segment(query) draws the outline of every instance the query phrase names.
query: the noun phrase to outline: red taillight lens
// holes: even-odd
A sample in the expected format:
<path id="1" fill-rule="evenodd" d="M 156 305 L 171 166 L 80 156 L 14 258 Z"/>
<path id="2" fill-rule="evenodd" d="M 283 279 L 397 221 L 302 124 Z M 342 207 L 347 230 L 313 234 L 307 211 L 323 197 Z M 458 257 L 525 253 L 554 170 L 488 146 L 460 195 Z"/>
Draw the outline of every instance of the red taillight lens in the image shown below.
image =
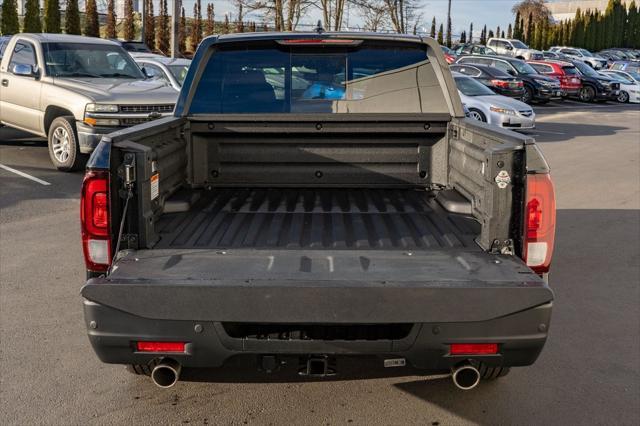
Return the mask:
<path id="1" fill-rule="evenodd" d="M 349 45 L 356 46 L 362 43 L 362 40 L 343 39 L 335 38 L 329 38 L 325 39 L 317 38 L 304 39 L 300 38 L 301 39 L 295 39 L 277 40 L 277 43 L 283 45 Z"/>
<path id="2" fill-rule="evenodd" d="M 483 355 L 498 354 L 498 343 L 466 343 L 464 344 L 450 344 L 450 355 Z"/>
<path id="3" fill-rule="evenodd" d="M 140 341 L 136 343 L 136 350 L 139 352 L 162 352 L 185 353 L 185 342 L 160 342 Z"/>
<path id="4" fill-rule="evenodd" d="M 541 274 L 549 271 L 553 250 L 555 232 L 556 216 L 555 193 L 553 184 L 549 174 L 527 174 L 526 198 L 524 223 L 525 227 L 523 254 L 524 259 L 529 267 L 536 272 Z"/>
<path id="5" fill-rule="evenodd" d="M 88 171 L 85 175 L 82 188 L 81 201 L 81 219 L 83 250 L 87 269 L 92 271 L 103 272 L 108 269 L 111 259 L 111 239 L 108 189 L 109 185 L 109 175 L 107 171 Z"/>
<path id="6" fill-rule="evenodd" d="M 496 79 L 492 79 L 491 82 L 493 86 L 503 88 L 508 88 L 510 83 L 508 81 Z"/>

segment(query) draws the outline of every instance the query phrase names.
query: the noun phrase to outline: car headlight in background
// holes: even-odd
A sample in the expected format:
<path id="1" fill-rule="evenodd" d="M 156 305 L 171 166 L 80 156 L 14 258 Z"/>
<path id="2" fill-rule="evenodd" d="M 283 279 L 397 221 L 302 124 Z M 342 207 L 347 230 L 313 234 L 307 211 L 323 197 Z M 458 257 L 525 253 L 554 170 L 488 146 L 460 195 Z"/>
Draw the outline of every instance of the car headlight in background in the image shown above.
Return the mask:
<path id="1" fill-rule="evenodd" d="M 516 115 L 516 111 L 514 110 L 492 106 L 491 105 L 490 110 L 494 112 L 503 114 L 507 115 L 511 115 L 515 116 Z"/>
<path id="2" fill-rule="evenodd" d="M 121 122 L 117 119 L 107 119 L 101 118 L 85 117 L 84 120 L 85 123 L 94 126 L 119 126 Z"/>
<path id="3" fill-rule="evenodd" d="M 99 104 L 91 103 L 86 105 L 85 111 L 87 112 L 104 113 L 117 113 L 118 111 L 118 107 L 117 105 L 105 104 Z"/>

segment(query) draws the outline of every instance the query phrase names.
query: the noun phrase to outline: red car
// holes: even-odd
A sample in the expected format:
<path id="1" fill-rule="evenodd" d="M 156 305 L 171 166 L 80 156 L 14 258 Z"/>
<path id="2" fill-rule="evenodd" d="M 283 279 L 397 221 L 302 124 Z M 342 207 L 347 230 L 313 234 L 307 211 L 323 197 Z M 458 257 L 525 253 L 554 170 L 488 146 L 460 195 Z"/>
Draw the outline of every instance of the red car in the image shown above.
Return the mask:
<path id="1" fill-rule="evenodd" d="M 534 60 L 530 61 L 527 61 L 535 70 L 542 74 L 557 78 L 560 82 L 561 88 L 563 92 L 564 96 L 577 96 L 582 86 L 582 82 L 579 70 L 571 63 L 562 61 L 548 60 L 543 61 L 539 60 Z"/>

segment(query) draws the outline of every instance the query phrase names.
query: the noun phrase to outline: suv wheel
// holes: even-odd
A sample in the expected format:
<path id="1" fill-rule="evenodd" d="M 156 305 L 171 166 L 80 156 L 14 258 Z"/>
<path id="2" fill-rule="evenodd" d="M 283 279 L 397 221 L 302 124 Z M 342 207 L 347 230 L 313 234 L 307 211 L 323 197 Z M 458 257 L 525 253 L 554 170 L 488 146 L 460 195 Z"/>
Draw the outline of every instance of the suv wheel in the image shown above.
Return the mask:
<path id="1" fill-rule="evenodd" d="M 83 163 L 86 157 L 80 153 L 79 146 L 74 117 L 70 116 L 63 116 L 53 120 L 49 129 L 48 136 L 48 145 L 50 157 L 55 167 L 61 171 L 72 171 L 78 169 Z"/>
<path id="2" fill-rule="evenodd" d="M 525 85 L 524 89 L 524 93 L 522 97 L 522 102 L 529 104 L 532 102 L 533 98 L 534 95 L 533 90 L 530 86 L 526 85 Z"/>
<path id="3" fill-rule="evenodd" d="M 595 91 L 593 87 L 591 86 L 583 86 L 580 91 L 579 94 L 579 98 L 582 102 L 586 102 L 588 103 L 592 102 L 595 98 Z"/>
<path id="4" fill-rule="evenodd" d="M 623 103 L 627 103 L 629 100 L 629 95 L 627 92 L 623 91 L 621 91 L 618 96 L 617 99 L 618 102 Z"/>

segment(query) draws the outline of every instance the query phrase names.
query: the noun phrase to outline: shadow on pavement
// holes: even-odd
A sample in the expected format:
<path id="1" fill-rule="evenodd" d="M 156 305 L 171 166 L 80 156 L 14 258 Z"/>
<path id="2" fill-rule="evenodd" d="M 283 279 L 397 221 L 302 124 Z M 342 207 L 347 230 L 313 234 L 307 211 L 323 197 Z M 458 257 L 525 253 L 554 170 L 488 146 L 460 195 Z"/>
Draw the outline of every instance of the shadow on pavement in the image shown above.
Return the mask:
<path id="1" fill-rule="evenodd" d="M 601 124 L 590 124 L 563 122 L 559 123 L 545 121 L 536 123 L 537 128 L 522 133 L 526 135 L 534 136 L 537 143 L 561 142 L 565 142 L 577 137 L 601 137 L 614 135 L 620 131 L 628 130 L 628 127 L 612 126 Z"/>

